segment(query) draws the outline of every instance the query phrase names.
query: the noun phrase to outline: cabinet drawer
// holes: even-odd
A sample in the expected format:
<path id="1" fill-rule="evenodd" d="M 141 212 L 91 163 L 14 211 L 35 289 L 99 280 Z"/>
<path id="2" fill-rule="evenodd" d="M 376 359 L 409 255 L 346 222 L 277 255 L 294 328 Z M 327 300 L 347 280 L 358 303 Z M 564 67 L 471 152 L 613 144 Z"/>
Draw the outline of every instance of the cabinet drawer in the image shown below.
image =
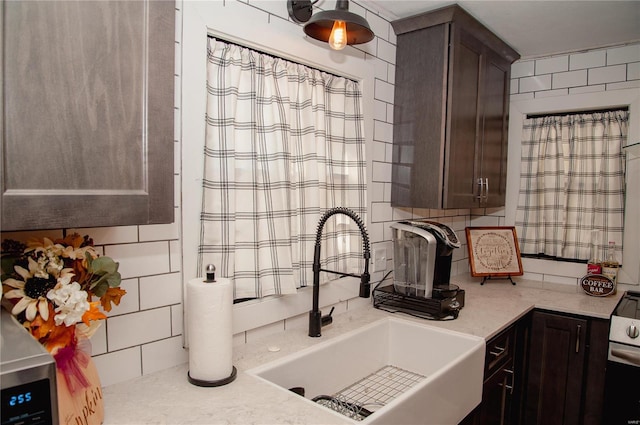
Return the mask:
<path id="1" fill-rule="evenodd" d="M 500 368 L 513 357 L 513 352 L 515 345 L 515 327 L 512 326 L 487 342 L 485 361 L 485 379 L 490 377 Z"/>

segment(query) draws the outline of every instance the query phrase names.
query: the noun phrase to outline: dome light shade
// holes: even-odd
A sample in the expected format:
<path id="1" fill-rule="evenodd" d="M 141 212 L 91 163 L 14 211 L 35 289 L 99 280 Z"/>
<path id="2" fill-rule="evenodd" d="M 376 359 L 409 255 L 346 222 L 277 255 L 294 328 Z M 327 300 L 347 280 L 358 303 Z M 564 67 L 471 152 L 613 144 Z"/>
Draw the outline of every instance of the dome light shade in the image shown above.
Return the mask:
<path id="1" fill-rule="evenodd" d="M 348 0 L 337 0 L 335 10 L 323 11 L 311 16 L 308 20 L 304 27 L 304 32 L 309 36 L 320 41 L 329 42 L 330 46 L 337 50 L 344 48 L 347 45 L 362 44 L 370 41 L 374 38 L 374 34 L 365 18 L 348 11 Z M 309 14 L 313 3 L 309 1 L 288 0 L 288 8 L 290 16 L 295 22 L 301 23 L 306 22 L 304 19 Z M 346 43 L 344 43 L 345 38 L 338 40 L 344 32 L 346 28 Z M 345 29 L 340 30 L 341 27 Z"/>

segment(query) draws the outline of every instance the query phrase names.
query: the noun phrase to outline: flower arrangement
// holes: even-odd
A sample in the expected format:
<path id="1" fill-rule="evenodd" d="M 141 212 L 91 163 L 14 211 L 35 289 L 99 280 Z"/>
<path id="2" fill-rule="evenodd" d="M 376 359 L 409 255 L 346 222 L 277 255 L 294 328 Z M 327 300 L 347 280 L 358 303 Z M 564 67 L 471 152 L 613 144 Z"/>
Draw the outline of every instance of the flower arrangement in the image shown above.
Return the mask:
<path id="1" fill-rule="evenodd" d="M 13 240 L 3 240 L 1 253 L 2 267 L 2 303 L 45 348 L 59 360 L 58 352 L 66 348 L 74 351 L 79 337 L 90 337 L 106 316 L 101 310 L 111 311 L 113 304 L 118 305 L 126 291 L 120 288 L 121 278 L 117 264 L 111 258 L 97 254 L 91 238 L 75 233 L 54 241 L 47 238 L 29 241 L 27 245 Z"/>

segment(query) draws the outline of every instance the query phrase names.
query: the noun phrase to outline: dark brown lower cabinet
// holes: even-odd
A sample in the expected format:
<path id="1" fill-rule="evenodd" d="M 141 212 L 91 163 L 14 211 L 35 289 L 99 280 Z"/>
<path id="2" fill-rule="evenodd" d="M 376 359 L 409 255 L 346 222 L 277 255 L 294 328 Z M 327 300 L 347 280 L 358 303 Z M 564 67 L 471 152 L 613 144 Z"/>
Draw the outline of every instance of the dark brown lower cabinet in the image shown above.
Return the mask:
<path id="1" fill-rule="evenodd" d="M 542 311 L 534 311 L 532 318 L 530 354 L 528 365 L 525 403 L 522 418 L 525 425 L 541 424 L 548 425 L 570 425 L 574 424 L 595 425 L 601 423 L 609 324 L 607 320 Z"/>
<path id="2" fill-rule="evenodd" d="M 518 424 L 520 420 L 523 384 L 526 370 L 525 369 L 529 328 L 529 320 L 527 316 L 488 341 L 485 357 L 485 377 L 483 388 L 482 400 L 479 406 L 465 418 L 461 425 L 507 425 Z"/>
<path id="3" fill-rule="evenodd" d="M 541 310 L 535 310 L 487 342 L 482 403 L 464 419 L 461 425 L 569 425 L 573 424 L 588 425 L 602 425 L 602 419 L 609 325 L 609 320 Z"/>

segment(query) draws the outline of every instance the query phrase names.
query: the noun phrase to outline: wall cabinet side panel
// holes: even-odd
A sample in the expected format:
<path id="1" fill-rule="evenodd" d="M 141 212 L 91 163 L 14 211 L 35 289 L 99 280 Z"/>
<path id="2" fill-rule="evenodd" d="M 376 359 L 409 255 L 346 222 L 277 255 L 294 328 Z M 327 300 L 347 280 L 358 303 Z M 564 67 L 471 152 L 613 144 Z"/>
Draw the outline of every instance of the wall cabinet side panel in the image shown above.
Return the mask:
<path id="1" fill-rule="evenodd" d="M 444 24 L 438 26 L 401 35 L 398 43 L 396 64 L 411 64 L 411 66 L 398 65 L 396 71 L 394 110 L 394 139 L 392 165 L 392 206 L 400 207 L 405 206 L 429 208 L 437 208 L 441 201 L 441 193 L 433 188 L 442 187 L 443 148 L 445 111 L 448 25 Z"/>

